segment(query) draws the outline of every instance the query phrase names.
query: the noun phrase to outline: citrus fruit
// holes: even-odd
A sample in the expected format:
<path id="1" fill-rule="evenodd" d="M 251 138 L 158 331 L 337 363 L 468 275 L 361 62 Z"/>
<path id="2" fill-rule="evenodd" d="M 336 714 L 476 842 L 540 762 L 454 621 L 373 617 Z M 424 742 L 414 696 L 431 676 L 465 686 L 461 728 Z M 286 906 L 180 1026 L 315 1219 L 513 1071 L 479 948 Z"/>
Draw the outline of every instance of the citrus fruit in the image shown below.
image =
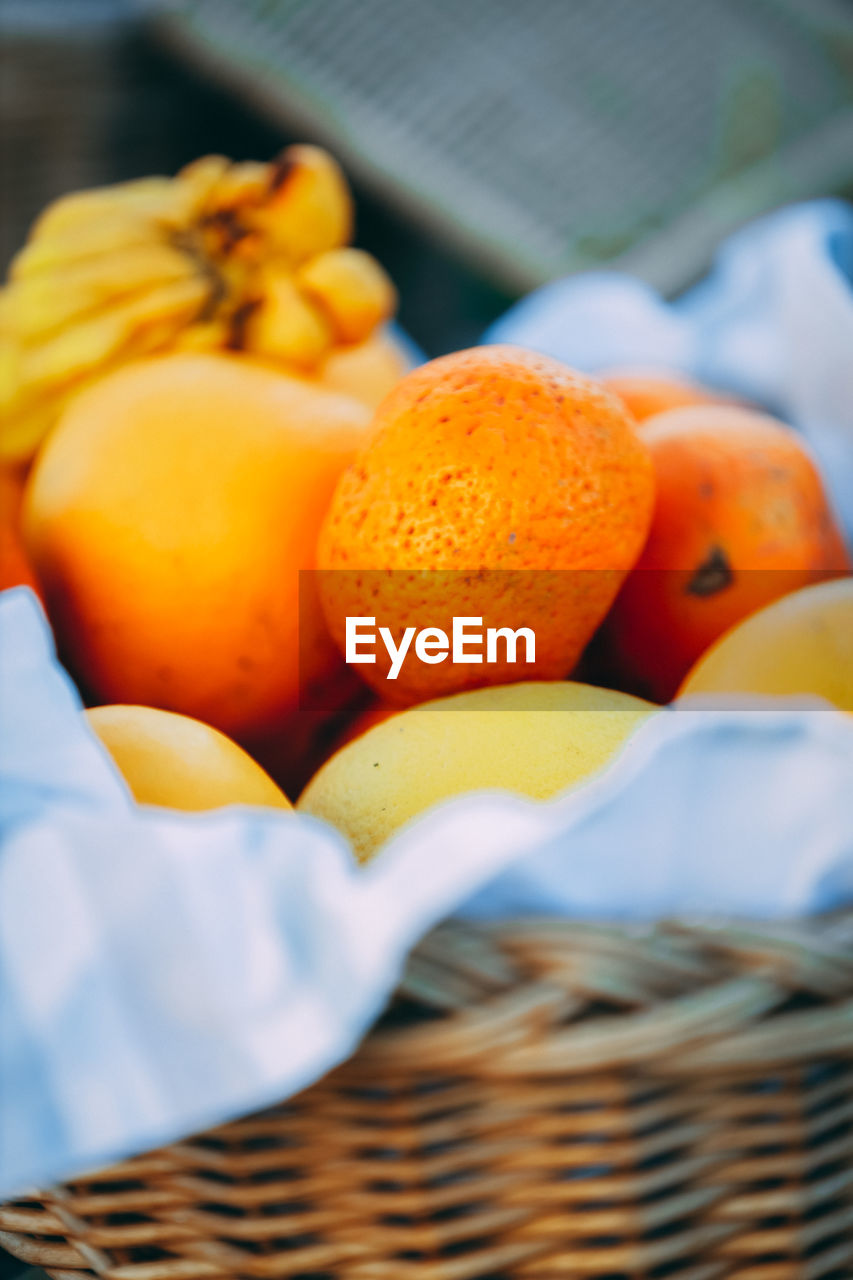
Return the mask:
<path id="1" fill-rule="evenodd" d="M 632 732 L 653 710 L 650 704 L 621 693 L 563 681 L 523 683 L 465 692 L 399 712 L 345 746 L 320 769 L 298 800 L 297 808 L 329 821 L 346 835 L 360 859 L 366 860 L 401 826 L 438 801 L 473 790 L 498 788 L 546 800 L 604 766 Z"/>
<path id="2" fill-rule="evenodd" d="M 317 532 L 339 474 L 368 431 L 369 411 L 352 399 L 232 356 L 173 354 L 126 366 L 77 396 L 51 435 L 34 468 L 25 501 L 25 534 L 64 656 L 95 700 L 151 705 L 191 715 L 246 741 L 281 724 L 298 703 L 300 637 L 303 687 L 326 680 L 339 662 L 307 579 L 300 600 L 299 571 L 313 566 Z"/>
<path id="3" fill-rule="evenodd" d="M 767 416 L 741 408 L 713 405 L 673 410 L 647 422 L 642 436 L 653 457 L 658 494 L 649 537 L 640 559 L 622 589 L 606 625 L 606 639 L 619 673 L 630 688 L 662 702 L 671 698 L 694 661 L 725 631 L 769 602 L 799 588 L 848 570 L 850 562 L 814 463 L 802 440 L 793 430 Z"/>
<path id="4" fill-rule="evenodd" d="M 222 733 L 190 717 L 143 706 L 105 705 L 84 712 L 89 724 L 108 751 L 138 803 L 189 811 L 213 809 L 231 804 L 240 804 L 292 808 L 287 798 L 263 770 L 245 751 Z"/>
<path id="5" fill-rule="evenodd" d="M 709 403 L 726 403 L 729 399 L 675 371 L 657 370 L 625 370 L 610 370 L 600 376 L 605 387 L 621 399 L 638 423 L 642 423 L 653 416 L 671 409 Z"/>
<path id="6" fill-rule="evenodd" d="M 400 705 L 486 683 L 563 677 L 570 671 L 643 546 L 653 506 L 653 476 L 650 460 L 623 405 L 598 384 L 550 358 L 509 346 L 486 346 L 439 358 L 410 372 L 379 405 L 370 440 L 338 484 L 318 541 L 319 592 L 333 635 L 344 648 L 346 617 L 372 616 L 396 638 L 410 626 L 451 630 L 453 617 L 482 617 L 486 628 L 528 628 L 535 633 L 535 662 L 512 661 L 504 647 L 492 664 L 408 662 L 393 683 L 387 679 L 392 664 L 385 650 L 378 650 L 376 664 L 358 668 L 381 695 Z"/>
<path id="7" fill-rule="evenodd" d="M 845 577 L 801 589 L 759 610 L 726 633 L 700 658 L 681 686 L 679 696 L 707 693 L 781 695 L 811 695 L 821 697 L 843 710 L 853 713 L 853 578 Z"/>

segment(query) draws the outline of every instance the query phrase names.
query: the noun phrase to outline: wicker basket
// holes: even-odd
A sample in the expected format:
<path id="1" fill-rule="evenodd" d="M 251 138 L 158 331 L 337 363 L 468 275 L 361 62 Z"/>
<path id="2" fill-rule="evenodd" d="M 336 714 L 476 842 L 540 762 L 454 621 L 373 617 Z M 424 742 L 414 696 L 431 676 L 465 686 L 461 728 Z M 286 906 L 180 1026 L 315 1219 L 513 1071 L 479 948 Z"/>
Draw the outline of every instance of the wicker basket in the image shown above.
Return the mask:
<path id="1" fill-rule="evenodd" d="M 468 1280 L 650 1277 L 826 1280 L 853 1276 L 853 913 L 830 921 L 784 927 L 676 926 L 634 930 L 531 920 L 493 926 L 444 925 L 417 950 L 391 1010 L 351 1061 L 287 1104 L 0 1208 L 0 1244 L 57 1277 L 105 1276 L 113 1280 L 175 1280 L 227 1276 L 362 1280 Z"/>

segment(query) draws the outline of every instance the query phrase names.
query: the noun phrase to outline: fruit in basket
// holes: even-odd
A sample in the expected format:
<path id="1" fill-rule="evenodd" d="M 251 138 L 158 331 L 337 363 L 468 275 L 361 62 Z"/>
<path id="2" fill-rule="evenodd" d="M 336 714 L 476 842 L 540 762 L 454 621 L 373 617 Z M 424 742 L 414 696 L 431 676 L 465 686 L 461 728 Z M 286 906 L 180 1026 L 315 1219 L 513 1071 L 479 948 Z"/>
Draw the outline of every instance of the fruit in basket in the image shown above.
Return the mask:
<path id="1" fill-rule="evenodd" d="M 174 354 L 140 361 L 108 376 L 76 398 L 38 456 L 25 497 L 24 531 L 61 649 L 85 688 L 100 701 L 152 705 L 194 716 L 244 741 L 280 726 L 297 706 L 300 685 L 299 640 L 303 640 L 302 688 L 330 680 L 341 661 L 325 629 L 309 576 L 299 599 L 299 570 L 313 566 L 317 532 L 338 476 L 368 432 L 370 415 L 362 404 L 304 381 L 227 355 Z"/>
<path id="2" fill-rule="evenodd" d="M 601 380 L 610 391 L 621 399 L 639 424 L 658 414 L 672 409 L 710 403 L 732 403 L 732 399 L 700 384 L 675 371 L 663 370 L 611 370 L 601 376 Z"/>
<path id="3" fill-rule="evenodd" d="M 413 361 L 391 334 L 384 330 L 380 330 L 356 346 L 336 348 L 325 360 L 319 372 L 320 381 L 329 389 L 349 394 L 374 409 L 409 370 Z"/>
<path id="4" fill-rule="evenodd" d="M 402 825 L 439 801 L 470 791 L 500 788 L 537 799 L 548 799 L 603 767 L 653 709 L 650 704 L 618 692 L 562 681 L 523 683 L 462 693 L 399 712 L 341 749 L 318 772 L 298 800 L 297 808 L 329 821 L 346 835 L 360 860 L 367 860 Z"/>
<path id="5" fill-rule="evenodd" d="M 792 429 L 763 414 L 728 406 L 698 406 L 664 413 L 646 423 L 642 437 L 653 455 L 658 495 L 649 537 L 639 561 L 623 587 L 605 626 L 605 641 L 618 672 L 628 687 L 662 702 L 671 698 L 694 661 L 725 631 L 769 602 L 801 587 L 848 571 L 850 562 L 815 465 L 804 442 Z"/>
<path id="6" fill-rule="evenodd" d="M 333 634 L 343 649 L 346 617 L 373 616 L 397 638 L 409 626 L 452 629 L 452 617 L 481 617 L 493 629 L 527 627 L 535 632 L 535 663 L 500 661 L 487 665 L 410 663 L 391 684 L 388 654 L 378 650 L 376 664 L 358 668 L 381 695 L 397 703 L 410 703 L 480 684 L 565 677 L 606 611 L 644 543 L 653 504 L 653 475 L 649 456 L 623 406 L 597 383 L 544 356 L 509 346 L 487 346 L 439 358 L 409 373 L 379 406 L 369 443 L 340 479 L 318 542 L 319 592 Z"/>
<path id="7" fill-rule="evenodd" d="M 71 397 L 104 373 L 142 355 L 171 350 L 238 350 L 291 371 L 314 374 L 338 351 L 365 342 L 393 311 L 396 296 L 387 276 L 368 254 L 346 246 L 352 229 L 351 199 L 341 170 L 328 154 L 316 147 L 294 145 L 271 164 L 232 163 L 219 156 L 204 157 L 171 178 L 150 178 L 62 197 L 41 215 L 12 265 L 0 301 L 0 459 L 29 458 Z"/>
<path id="8" fill-rule="evenodd" d="M 23 497 L 25 474 L 19 469 L 0 466 L 0 590 L 18 586 L 27 586 L 40 595 L 36 577 L 23 543 L 20 530 L 20 516 Z"/>
<path id="9" fill-rule="evenodd" d="M 805 587 L 761 609 L 724 634 L 699 660 L 680 687 L 679 696 L 709 694 L 811 695 L 821 697 L 841 709 L 853 713 L 853 576 Z"/>
<path id="10" fill-rule="evenodd" d="M 234 803 L 290 809 L 290 801 L 265 772 L 244 750 L 222 733 L 193 718 L 145 706 L 105 705 L 84 712 L 89 724 L 111 756 L 137 803 L 189 811 L 210 810 Z"/>
<path id="11" fill-rule="evenodd" d="M 370 702 L 365 706 L 346 724 L 336 740 L 334 749 L 338 750 L 352 741 L 361 736 L 376 725 L 382 723 L 399 712 L 400 708 L 377 698 L 372 698 Z"/>

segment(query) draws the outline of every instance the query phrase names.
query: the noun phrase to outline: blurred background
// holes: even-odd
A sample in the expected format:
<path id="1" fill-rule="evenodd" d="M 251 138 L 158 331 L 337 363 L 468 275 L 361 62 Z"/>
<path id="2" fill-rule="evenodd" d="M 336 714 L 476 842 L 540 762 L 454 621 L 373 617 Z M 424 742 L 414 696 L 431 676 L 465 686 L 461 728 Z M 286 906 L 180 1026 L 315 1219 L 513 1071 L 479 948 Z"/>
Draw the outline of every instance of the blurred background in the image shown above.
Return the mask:
<path id="1" fill-rule="evenodd" d="M 237 158 L 268 158 L 289 140 L 313 140 L 328 144 L 344 162 L 358 198 L 358 242 L 381 258 L 401 289 L 401 321 L 430 355 L 467 344 L 522 291 L 562 273 L 605 265 L 629 269 L 672 295 L 703 274 L 714 246 L 732 227 L 771 207 L 817 194 L 853 194 L 853 0 L 459 0 L 0 0 L 0 201 L 0 258 L 5 266 L 39 209 L 63 191 L 150 173 L 169 173 L 201 153 L 216 151 Z"/>

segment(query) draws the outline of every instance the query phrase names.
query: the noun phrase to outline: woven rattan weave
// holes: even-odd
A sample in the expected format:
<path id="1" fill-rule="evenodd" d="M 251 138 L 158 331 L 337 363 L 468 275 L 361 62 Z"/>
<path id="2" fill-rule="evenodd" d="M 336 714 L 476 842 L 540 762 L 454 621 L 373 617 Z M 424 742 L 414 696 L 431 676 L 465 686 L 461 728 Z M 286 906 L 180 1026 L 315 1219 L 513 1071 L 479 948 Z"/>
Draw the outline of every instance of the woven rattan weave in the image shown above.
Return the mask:
<path id="1" fill-rule="evenodd" d="M 853 914 L 800 926 L 693 925 L 634 930 L 531 920 L 496 925 L 444 925 L 417 949 L 393 1007 L 350 1062 L 284 1105 L 0 1208 L 0 1245 L 65 1280 L 94 1274 L 116 1280 L 182 1280 L 227 1276 L 360 1280 L 554 1280 L 571 1277 L 785 1280 L 836 1280 L 853 1275 Z"/>

